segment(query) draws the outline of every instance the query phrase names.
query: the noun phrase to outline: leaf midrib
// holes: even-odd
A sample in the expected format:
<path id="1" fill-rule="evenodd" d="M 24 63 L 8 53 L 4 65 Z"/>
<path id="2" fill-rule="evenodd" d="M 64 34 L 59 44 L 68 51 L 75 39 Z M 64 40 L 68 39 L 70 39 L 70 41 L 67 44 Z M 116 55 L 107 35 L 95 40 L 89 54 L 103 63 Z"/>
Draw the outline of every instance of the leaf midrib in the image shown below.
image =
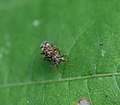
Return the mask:
<path id="1" fill-rule="evenodd" d="M 30 85 L 43 84 L 51 83 L 60 82 L 72 81 L 77 80 L 81 80 L 95 78 L 99 77 L 103 77 L 116 76 L 120 76 L 120 73 L 110 73 L 108 74 L 98 74 L 87 76 L 77 77 L 69 78 L 59 79 L 49 80 L 43 81 L 45 80 L 41 81 L 37 81 L 25 82 L 21 83 L 23 82 L 19 83 L 15 83 L 9 84 L 11 83 L 5 84 L 2 85 L 1 83 L 0 88 L 7 88 L 14 87 L 25 86 Z"/>

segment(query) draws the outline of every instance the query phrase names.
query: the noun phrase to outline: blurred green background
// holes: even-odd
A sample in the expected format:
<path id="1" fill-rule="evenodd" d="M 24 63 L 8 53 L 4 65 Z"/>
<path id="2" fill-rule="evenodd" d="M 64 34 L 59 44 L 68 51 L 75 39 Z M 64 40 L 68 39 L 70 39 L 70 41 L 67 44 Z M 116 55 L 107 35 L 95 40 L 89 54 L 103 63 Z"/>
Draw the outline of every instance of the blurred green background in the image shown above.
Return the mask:
<path id="1" fill-rule="evenodd" d="M 120 1 L 118 0 L 0 0 L 0 105 L 77 105 L 78 100 L 85 98 L 90 100 L 93 105 L 120 105 Z M 69 62 L 63 63 L 59 66 L 59 70 L 55 67 L 51 67 L 51 62 L 44 61 L 42 56 L 40 55 L 40 51 L 39 47 L 42 42 L 45 41 L 53 42 L 55 46 L 60 48 L 62 54 L 67 54 Z"/>

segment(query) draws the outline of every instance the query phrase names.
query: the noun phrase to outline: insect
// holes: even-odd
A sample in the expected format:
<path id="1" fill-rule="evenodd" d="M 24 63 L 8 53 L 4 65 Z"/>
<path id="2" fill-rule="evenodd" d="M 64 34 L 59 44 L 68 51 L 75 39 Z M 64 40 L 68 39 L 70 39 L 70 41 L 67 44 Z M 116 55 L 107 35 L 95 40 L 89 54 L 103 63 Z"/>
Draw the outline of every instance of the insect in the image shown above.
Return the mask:
<path id="1" fill-rule="evenodd" d="M 44 42 L 40 45 L 40 49 L 42 50 L 42 53 L 40 54 L 44 55 L 44 59 L 52 62 L 58 67 L 58 65 L 62 62 L 67 62 L 67 60 L 63 58 L 67 55 L 62 55 L 61 57 L 60 53 L 60 49 L 59 48 L 55 48 L 54 45 L 46 41 Z"/>

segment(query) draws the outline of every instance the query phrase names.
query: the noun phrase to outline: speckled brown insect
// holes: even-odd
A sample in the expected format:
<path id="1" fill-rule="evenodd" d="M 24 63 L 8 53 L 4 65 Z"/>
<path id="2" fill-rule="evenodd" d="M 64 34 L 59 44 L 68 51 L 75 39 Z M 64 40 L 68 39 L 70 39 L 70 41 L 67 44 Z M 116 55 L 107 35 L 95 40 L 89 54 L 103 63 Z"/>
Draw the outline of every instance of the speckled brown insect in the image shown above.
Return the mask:
<path id="1" fill-rule="evenodd" d="M 58 68 L 58 66 L 61 62 L 65 62 L 68 61 L 64 59 L 65 55 L 62 55 L 61 57 L 60 53 L 60 49 L 58 48 L 56 48 L 52 45 L 54 44 L 51 44 L 46 41 L 44 42 L 40 45 L 40 49 L 42 50 L 42 53 L 40 54 L 44 55 L 44 59 L 49 61 L 54 62 L 54 63 Z"/>

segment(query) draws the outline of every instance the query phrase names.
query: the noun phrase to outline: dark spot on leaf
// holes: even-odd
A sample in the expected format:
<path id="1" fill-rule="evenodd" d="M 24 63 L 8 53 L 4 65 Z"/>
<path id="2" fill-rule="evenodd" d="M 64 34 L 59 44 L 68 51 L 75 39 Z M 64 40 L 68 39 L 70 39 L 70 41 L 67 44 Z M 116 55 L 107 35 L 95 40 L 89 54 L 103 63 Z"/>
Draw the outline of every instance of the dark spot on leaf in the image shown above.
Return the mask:
<path id="1" fill-rule="evenodd" d="M 108 95 L 105 95 L 105 97 L 108 97 Z"/>
<path id="2" fill-rule="evenodd" d="M 101 48 L 103 46 L 103 42 L 100 42 L 99 45 Z"/>

